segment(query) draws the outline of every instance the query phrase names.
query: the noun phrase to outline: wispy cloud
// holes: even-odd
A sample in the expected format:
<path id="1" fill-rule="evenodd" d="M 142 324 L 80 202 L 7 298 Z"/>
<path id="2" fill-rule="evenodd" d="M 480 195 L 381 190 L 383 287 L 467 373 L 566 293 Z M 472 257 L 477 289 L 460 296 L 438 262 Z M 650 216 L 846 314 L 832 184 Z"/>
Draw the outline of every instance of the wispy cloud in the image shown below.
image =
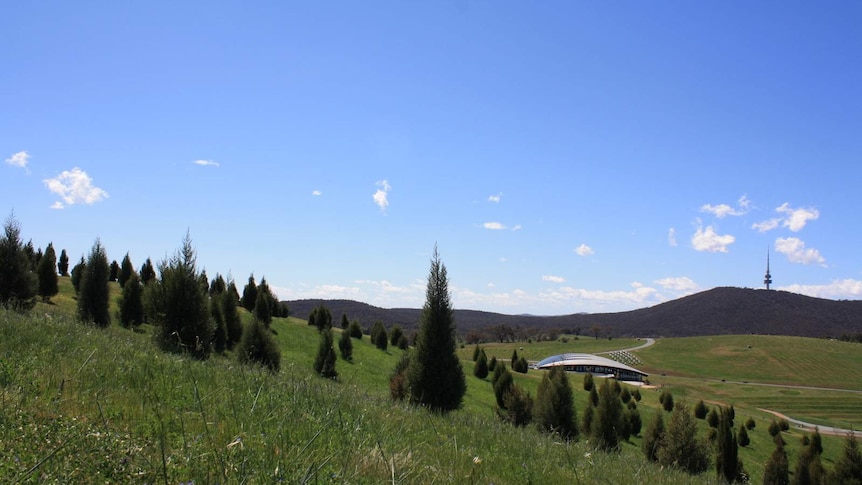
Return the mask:
<path id="1" fill-rule="evenodd" d="M 695 250 L 705 252 L 720 252 L 724 253 L 728 252 L 728 247 L 735 242 L 735 237 L 731 235 L 719 235 L 713 226 L 708 226 L 705 228 L 700 225 L 691 239 L 692 246 Z"/>
<path id="2" fill-rule="evenodd" d="M 793 237 L 787 238 L 776 238 L 775 245 L 776 251 L 787 256 L 789 262 L 804 264 L 816 264 L 825 265 L 825 259 L 820 255 L 819 251 L 813 248 L 806 248 L 804 242 L 798 238 Z"/>
<path id="3" fill-rule="evenodd" d="M 219 167 L 220 165 L 218 162 L 210 160 L 205 160 L 201 159 L 199 160 L 195 160 L 193 163 L 200 166 L 204 166 Z"/>
<path id="4" fill-rule="evenodd" d="M 668 242 L 669 246 L 673 247 L 677 247 L 678 243 L 676 237 L 676 229 L 673 227 L 671 227 L 668 232 Z"/>
<path id="5" fill-rule="evenodd" d="M 584 243 L 583 243 L 573 250 L 578 255 L 584 257 L 594 254 L 594 250 L 591 247 Z"/>
<path id="6" fill-rule="evenodd" d="M 499 222 L 493 221 L 491 222 L 486 222 L 482 225 L 485 229 L 494 230 L 503 230 L 507 229 L 507 226 Z"/>
<path id="7" fill-rule="evenodd" d="M 729 216 L 741 216 L 747 214 L 750 209 L 750 201 L 747 197 L 747 195 L 743 195 L 737 200 L 736 208 L 724 203 L 716 205 L 706 204 L 700 207 L 701 212 L 711 213 L 712 214 L 720 219 Z"/>
<path id="8" fill-rule="evenodd" d="M 51 179 L 44 179 L 43 181 L 50 191 L 58 195 L 66 205 L 83 204 L 91 205 L 104 199 L 110 196 L 104 190 L 93 185 L 91 177 L 85 172 L 76 166 L 70 171 L 64 171 L 56 177 Z M 60 209 L 64 208 L 63 202 L 57 201 L 51 207 L 55 209 Z"/>
<path id="9" fill-rule="evenodd" d="M 12 166 L 23 168 L 29 173 L 29 171 L 27 168 L 30 156 L 26 151 L 21 151 L 14 154 L 5 160 L 6 163 Z"/>
<path id="10" fill-rule="evenodd" d="M 779 287 L 778 289 L 820 298 L 843 299 L 859 299 L 862 295 L 862 281 L 851 279 L 845 279 L 841 280 L 835 280 L 827 284 L 819 285 L 805 285 L 797 284 Z"/>
<path id="11" fill-rule="evenodd" d="M 391 186 L 386 179 L 376 182 L 376 184 L 379 188 L 372 196 L 375 203 L 379 207 L 381 211 L 385 213 L 388 207 L 389 203 L 388 198 L 388 194 L 391 190 Z"/>
<path id="12" fill-rule="evenodd" d="M 321 196 L 322 194 L 323 193 L 319 190 L 313 190 L 312 193 L 313 196 Z"/>
<path id="13" fill-rule="evenodd" d="M 488 199 L 489 202 L 498 203 L 499 203 L 503 194 L 501 192 L 497 194 L 489 196 Z"/>
<path id="14" fill-rule="evenodd" d="M 565 282 L 565 278 L 561 277 L 562 276 L 548 275 L 543 275 L 541 280 L 554 283 L 563 283 Z"/>
<path id="15" fill-rule="evenodd" d="M 752 225 L 752 229 L 756 230 L 762 233 L 772 230 L 780 226 L 788 228 L 793 232 L 799 232 L 806 226 L 809 221 L 818 220 L 820 213 L 816 208 L 800 208 L 794 209 L 786 202 L 774 210 L 782 217 L 772 218 Z"/>

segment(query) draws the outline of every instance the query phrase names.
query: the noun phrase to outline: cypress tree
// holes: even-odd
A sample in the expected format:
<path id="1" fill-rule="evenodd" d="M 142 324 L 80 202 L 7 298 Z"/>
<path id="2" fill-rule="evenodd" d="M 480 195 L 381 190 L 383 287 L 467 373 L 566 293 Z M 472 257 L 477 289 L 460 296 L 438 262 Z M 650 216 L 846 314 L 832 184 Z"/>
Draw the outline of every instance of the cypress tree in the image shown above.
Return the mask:
<path id="1" fill-rule="evenodd" d="M 855 434 L 851 431 L 845 439 L 843 452 L 841 457 L 836 461 L 831 474 L 829 482 L 837 484 L 851 484 L 858 485 L 862 484 L 862 454 L 859 449 Z"/>
<path id="2" fill-rule="evenodd" d="M 663 413 L 661 410 L 657 410 L 653 419 L 647 427 L 642 440 L 642 450 L 649 461 L 654 462 L 658 461 L 658 452 L 664 439 L 665 428 L 664 424 Z"/>
<path id="3" fill-rule="evenodd" d="M 336 358 L 335 352 L 333 348 L 333 338 L 331 329 L 328 328 L 320 332 L 320 341 L 317 355 L 314 362 L 314 369 L 316 373 L 323 377 L 333 379 L 338 376 L 335 368 Z"/>
<path id="4" fill-rule="evenodd" d="M 619 431 L 623 429 L 624 424 L 627 429 L 627 423 L 623 423 L 623 409 L 622 404 L 618 396 L 610 379 L 604 379 L 599 387 L 598 393 L 599 399 L 595 414 L 596 415 L 595 424 L 592 430 L 592 435 L 595 439 L 596 447 L 601 450 L 606 451 L 615 451 L 619 449 L 620 434 Z"/>
<path id="5" fill-rule="evenodd" d="M 576 438 L 578 433 L 576 412 L 574 406 L 572 390 L 567 376 L 562 366 L 555 366 L 543 376 L 538 388 L 536 402 L 534 406 L 534 417 L 538 428 L 542 431 L 556 433 L 567 440 Z"/>
<path id="6" fill-rule="evenodd" d="M 114 259 L 110 265 L 108 281 L 113 282 L 117 281 L 119 276 L 120 268 L 119 264 Z"/>
<path id="7" fill-rule="evenodd" d="M 394 325 L 389 334 L 390 344 L 394 347 L 399 345 L 399 342 L 404 335 L 403 329 L 398 325 Z"/>
<path id="8" fill-rule="evenodd" d="M 359 323 L 355 320 L 350 323 L 348 328 L 348 332 L 350 337 L 358 340 L 362 340 L 363 333 L 362 329 Z"/>
<path id="9" fill-rule="evenodd" d="M 238 301 L 236 287 L 233 280 L 229 280 L 226 291 L 217 297 L 218 303 L 220 307 L 220 315 L 223 320 L 227 334 L 227 348 L 230 349 L 241 340 L 243 333 L 243 325 L 238 310 Z"/>
<path id="10" fill-rule="evenodd" d="M 504 397 L 514 383 L 511 373 L 508 371 L 503 362 L 498 362 L 493 375 L 492 382 L 498 408 L 505 408 Z"/>
<path id="11" fill-rule="evenodd" d="M 664 437 L 662 444 L 657 453 L 658 461 L 662 466 L 676 466 L 691 474 L 701 473 L 709 467 L 709 451 L 706 444 L 698 438 L 695 418 L 684 403 L 680 403 L 672 412 L 670 419 L 665 428 Z"/>
<path id="12" fill-rule="evenodd" d="M 349 322 L 346 313 L 343 313 L 341 319 L 341 327 L 344 331 L 345 330 L 349 327 Z"/>
<path id="13" fill-rule="evenodd" d="M 763 477 L 763 485 L 790 485 L 789 474 L 789 466 L 787 456 L 781 441 L 777 441 L 775 449 L 765 465 Z"/>
<path id="14" fill-rule="evenodd" d="M 37 271 L 39 284 L 39 295 L 46 299 L 59 293 L 58 282 L 58 277 L 55 269 L 56 265 L 56 255 L 52 243 L 49 243 L 43 256 L 40 260 Z"/>
<path id="15" fill-rule="evenodd" d="M 250 312 L 252 312 L 257 299 L 257 286 L 254 278 L 253 273 L 249 276 L 248 282 L 245 286 L 243 292 L 241 300 L 241 304 L 244 308 Z"/>
<path id="16" fill-rule="evenodd" d="M 31 266 L 30 261 L 24 249 L 20 235 L 20 223 L 14 218 L 14 214 L 10 214 L 4 223 L 4 233 L 0 241 L 0 305 L 18 308 L 27 308 L 33 305 L 33 299 L 37 293 L 38 279 Z"/>
<path id="17" fill-rule="evenodd" d="M 518 385 L 512 385 L 506 392 L 503 398 L 504 406 L 502 409 L 498 408 L 498 413 L 503 420 L 510 423 L 515 426 L 521 427 L 525 426 L 531 422 L 532 418 L 533 401 L 531 396 Z"/>
<path id="18" fill-rule="evenodd" d="M 308 325 L 317 327 L 318 331 L 322 331 L 325 329 L 331 328 L 331 323 L 332 319 L 330 310 L 322 303 L 314 308 L 309 315 L 308 321 Z"/>
<path id="19" fill-rule="evenodd" d="M 209 288 L 209 293 L 211 297 L 214 297 L 222 294 L 227 291 L 227 284 L 225 280 L 221 275 L 217 273 L 216 277 L 212 281 Z"/>
<path id="20" fill-rule="evenodd" d="M 717 429 L 717 444 L 716 471 L 719 477 L 724 479 L 728 484 L 738 480 L 739 476 L 738 443 L 732 425 L 732 418 L 729 408 L 722 408 Z"/>
<path id="21" fill-rule="evenodd" d="M 66 250 L 62 249 L 57 265 L 59 274 L 62 276 L 69 276 L 69 259 Z"/>
<path id="22" fill-rule="evenodd" d="M 466 389 L 465 376 L 456 352 L 455 323 L 449 290 L 446 266 L 441 262 L 435 246 L 428 279 L 426 298 L 421 317 L 420 328 L 407 372 L 407 380 L 411 403 L 426 406 L 432 410 L 444 412 L 460 408 Z"/>
<path id="23" fill-rule="evenodd" d="M 209 297 L 209 303 L 210 313 L 214 326 L 213 348 L 216 352 L 223 353 L 228 347 L 228 333 L 221 309 L 220 295 L 219 295 Z"/>
<path id="24" fill-rule="evenodd" d="M 699 400 L 697 404 L 695 405 L 693 410 L 694 414 L 697 419 L 705 419 L 709 411 L 703 400 Z"/>
<path id="25" fill-rule="evenodd" d="M 583 382 L 583 389 L 588 392 L 593 390 L 594 386 L 594 379 L 592 373 L 588 373 L 584 375 Z"/>
<path id="26" fill-rule="evenodd" d="M 160 263 L 160 278 L 148 285 L 145 291 L 145 302 L 146 312 L 159 327 L 157 339 L 164 350 L 188 352 L 198 358 L 208 358 L 215 330 L 208 304 L 208 294 L 201 285 L 196 264 L 196 255 L 188 232 L 183 241 L 182 247 L 169 259 Z"/>
<path id="27" fill-rule="evenodd" d="M 488 368 L 489 372 L 495 372 L 497 365 L 497 360 L 495 356 L 492 356 L 488 363 Z"/>
<path id="28" fill-rule="evenodd" d="M 748 435 L 747 429 L 744 425 L 740 425 L 739 430 L 737 433 L 737 442 L 739 446 L 744 447 L 748 446 L 750 443 L 750 438 Z"/>
<path id="29" fill-rule="evenodd" d="M 489 375 L 488 362 L 487 357 L 484 350 L 480 350 L 480 353 L 478 357 L 474 366 L 474 376 L 480 379 L 484 379 Z"/>
<path id="30" fill-rule="evenodd" d="M 125 327 L 135 326 L 143 323 L 144 312 L 143 307 L 143 287 L 137 274 L 133 272 L 125 282 L 125 286 L 123 286 L 119 304 L 120 320 L 121 324 Z"/>
<path id="31" fill-rule="evenodd" d="M 276 299 L 272 293 L 264 277 L 256 288 L 255 293 L 255 299 L 253 309 L 254 317 L 259 320 L 268 328 L 272 320 L 274 303 Z"/>
<path id="32" fill-rule="evenodd" d="M 370 333 L 371 342 L 380 350 L 386 350 L 388 345 L 388 339 L 387 334 L 382 322 L 378 320 L 372 326 Z"/>
<path id="33" fill-rule="evenodd" d="M 339 340 L 339 350 L 343 359 L 347 361 L 352 361 L 352 350 L 353 352 L 352 340 L 349 333 L 345 329 L 341 333 Z"/>
<path id="34" fill-rule="evenodd" d="M 73 268 L 71 272 L 71 281 L 74 289 L 76 293 L 76 295 L 80 294 L 80 288 L 82 279 L 84 274 L 86 270 L 86 263 L 83 256 L 82 256 L 80 261 Z"/>
<path id="35" fill-rule="evenodd" d="M 128 251 L 122 260 L 117 278 L 119 285 L 124 288 L 126 283 L 134 272 L 134 268 L 133 266 Z M 138 278 L 139 284 L 140 282 L 140 278 Z"/>
<path id="36" fill-rule="evenodd" d="M 472 358 L 473 362 L 476 362 L 477 361 L 479 357 L 480 351 L 481 350 L 478 344 L 476 344 L 473 350 Z"/>
<path id="37" fill-rule="evenodd" d="M 99 239 L 97 239 L 89 254 L 80 285 L 80 289 L 77 307 L 78 318 L 85 323 L 93 323 L 98 326 L 105 327 L 110 324 L 108 276 L 110 271 L 106 252 Z"/>

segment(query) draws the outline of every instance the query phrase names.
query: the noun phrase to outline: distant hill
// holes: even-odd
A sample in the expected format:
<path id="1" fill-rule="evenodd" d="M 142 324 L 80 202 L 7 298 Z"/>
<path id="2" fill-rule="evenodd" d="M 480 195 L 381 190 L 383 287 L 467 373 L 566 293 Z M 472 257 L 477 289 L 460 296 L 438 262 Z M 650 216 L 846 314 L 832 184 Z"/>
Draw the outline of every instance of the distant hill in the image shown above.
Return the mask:
<path id="1" fill-rule="evenodd" d="M 783 291 L 719 287 L 646 308 L 625 312 L 552 316 L 509 315 L 471 310 L 455 310 L 455 317 L 459 333 L 503 325 L 515 328 L 577 330 L 586 336 L 594 325 L 600 326 L 604 335 L 623 337 L 675 337 L 750 333 L 813 337 L 838 337 L 843 334 L 862 333 L 862 301 L 821 299 Z M 315 305 L 323 303 L 331 310 L 335 325 L 345 312 L 350 320 L 358 319 L 366 328 L 378 319 L 388 326 L 398 324 L 407 329 L 416 328 L 421 313 L 420 309 L 385 309 L 350 300 L 318 300 L 287 301 L 291 314 L 304 319 Z"/>

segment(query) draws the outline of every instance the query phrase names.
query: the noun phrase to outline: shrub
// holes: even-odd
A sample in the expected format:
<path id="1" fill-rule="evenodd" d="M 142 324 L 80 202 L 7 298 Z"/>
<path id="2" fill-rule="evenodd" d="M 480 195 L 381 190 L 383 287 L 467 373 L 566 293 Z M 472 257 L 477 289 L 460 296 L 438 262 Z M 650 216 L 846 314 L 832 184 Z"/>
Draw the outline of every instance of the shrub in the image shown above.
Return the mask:
<path id="1" fill-rule="evenodd" d="M 125 327 L 135 326 L 143 323 L 143 317 L 144 313 L 143 306 L 143 287 L 137 274 L 133 272 L 126 278 L 125 285 L 122 289 L 119 308 L 121 324 Z"/>
<path id="2" fill-rule="evenodd" d="M 741 425 L 737 434 L 737 439 L 738 445 L 742 447 L 747 447 L 750 443 L 750 439 L 746 427 L 743 425 Z"/>
<path id="3" fill-rule="evenodd" d="M 706 443 L 697 438 L 696 422 L 684 403 L 675 407 L 665 429 L 663 442 L 657 454 L 660 465 L 677 467 L 691 474 L 701 473 L 708 468 L 710 452 Z"/>
<path id="4" fill-rule="evenodd" d="M 696 418 L 701 420 L 705 419 L 708 413 L 708 407 L 704 404 L 703 400 L 699 400 L 697 404 L 694 407 L 693 411 Z"/>
<path id="5" fill-rule="evenodd" d="M 596 417 L 591 430 L 591 435 L 594 439 L 596 448 L 605 451 L 618 450 L 620 439 L 624 433 L 620 432 L 628 429 L 628 424 L 623 417 L 623 407 L 613 384 L 616 380 L 604 379 L 599 387 L 598 393 L 599 397 L 599 402 L 595 413 Z"/>
<path id="6" fill-rule="evenodd" d="M 393 347 L 398 347 L 401 340 L 403 339 L 406 344 L 407 340 L 404 334 L 403 329 L 398 325 L 394 325 L 389 335 L 390 343 Z"/>
<path id="7" fill-rule="evenodd" d="M 640 402 L 642 398 L 642 396 L 639 389 L 635 389 L 632 393 L 632 395 L 634 399 L 636 402 Z"/>
<path id="8" fill-rule="evenodd" d="M 394 400 L 403 400 L 408 397 L 408 391 L 407 386 L 406 373 L 410 363 L 410 357 L 406 352 L 397 363 L 395 368 L 389 379 L 390 397 Z"/>
<path id="9" fill-rule="evenodd" d="M 583 381 L 583 388 L 584 390 L 589 392 L 590 390 L 591 392 L 594 387 L 594 379 L 592 374 L 587 372 L 584 376 Z"/>
<path id="10" fill-rule="evenodd" d="M 480 379 L 484 379 L 489 375 L 488 363 L 486 355 L 484 350 L 480 350 L 479 355 L 474 366 L 474 376 Z"/>
<path id="11" fill-rule="evenodd" d="M 719 424 L 719 417 L 718 413 L 715 408 L 710 410 L 706 419 L 708 424 L 712 428 L 717 428 Z"/>
<path id="12" fill-rule="evenodd" d="M 659 400 L 662 405 L 663 409 L 668 412 L 672 412 L 674 408 L 674 401 L 672 393 L 668 391 L 663 391 L 660 396 Z"/>
<path id="13" fill-rule="evenodd" d="M 512 365 L 514 371 L 525 374 L 528 372 L 528 362 L 524 357 L 520 357 L 517 361 L 515 361 Z"/>
<path id="14" fill-rule="evenodd" d="M 628 404 L 631 401 L 632 397 L 631 393 L 627 387 L 623 388 L 620 394 L 620 399 L 624 404 Z"/>
<path id="15" fill-rule="evenodd" d="M 371 341 L 378 349 L 382 350 L 386 350 L 388 346 L 388 338 L 387 333 L 384 326 L 382 322 L 378 320 L 373 325 L 371 329 L 370 335 Z"/>
<path id="16" fill-rule="evenodd" d="M 505 393 L 503 398 L 504 406 L 501 410 L 498 407 L 498 412 L 503 420 L 517 426 L 521 427 L 525 426 L 531 422 L 532 418 L 533 401 L 530 395 L 518 385 L 512 385 Z"/>
<path id="17" fill-rule="evenodd" d="M 510 389 L 514 382 L 511 374 L 502 362 L 497 364 L 492 382 L 493 382 L 493 388 L 498 408 L 499 407 L 505 409 L 504 397 L 506 392 Z"/>
<path id="18" fill-rule="evenodd" d="M 790 427 L 789 422 L 785 419 L 781 419 L 779 422 L 780 429 L 785 432 L 789 431 Z"/>
<path id="19" fill-rule="evenodd" d="M 628 409 L 626 414 L 628 418 L 629 426 L 629 431 L 631 435 L 636 436 L 640 434 L 642 427 L 642 422 L 640 414 L 636 407 L 632 407 Z"/>
<path id="20" fill-rule="evenodd" d="M 745 426 L 748 430 L 752 430 L 756 428 L 756 423 L 754 419 L 750 417 L 746 420 L 745 425 Z"/>
<path id="21" fill-rule="evenodd" d="M 238 361 L 243 364 L 255 364 L 266 368 L 273 372 L 277 372 L 280 367 L 280 360 L 281 356 L 280 351 L 270 331 L 264 327 L 260 321 L 254 320 L 253 322 L 245 326 L 242 336 L 236 351 Z"/>
<path id="22" fill-rule="evenodd" d="M 649 461 L 654 462 L 658 461 L 658 451 L 664 438 L 664 422 L 662 410 L 657 410 L 652 421 L 649 424 L 644 434 L 642 442 L 642 450 Z"/>
<path id="23" fill-rule="evenodd" d="M 567 440 L 576 438 L 578 433 L 576 412 L 574 406 L 572 391 L 568 378 L 562 366 L 555 366 L 543 376 L 538 388 L 534 417 L 539 429 L 546 432 L 558 433 L 562 438 Z"/>
<path id="24" fill-rule="evenodd" d="M 773 419 L 770 424 L 768 428 L 768 431 L 769 435 L 774 437 L 780 434 L 781 430 L 781 427 L 778 422 L 777 422 Z"/>
<path id="25" fill-rule="evenodd" d="M 348 329 L 348 333 L 350 337 L 358 340 L 362 340 L 363 333 L 362 329 L 359 323 L 355 320 L 350 323 Z"/>
<path id="26" fill-rule="evenodd" d="M 108 286 L 109 266 L 105 250 L 100 241 L 97 239 L 89 254 L 84 273 L 81 280 L 81 287 L 77 304 L 78 318 L 85 323 L 92 323 L 101 327 L 106 327 L 110 324 L 109 303 L 109 290 Z"/>
<path id="27" fill-rule="evenodd" d="M 349 334 L 345 329 L 341 333 L 338 344 L 340 353 L 342 358 L 347 361 L 352 361 L 352 350 L 353 352 L 352 340 Z"/>
<path id="28" fill-rule="evenodd" d="M 313 365 L 314 371 L 322 377 L 334 379 L 338 375 L 335 368 L 336 358 L 333 343 L 332 329 L 326 328 L 320 332 L 320 341 L 317 354 Z"/>

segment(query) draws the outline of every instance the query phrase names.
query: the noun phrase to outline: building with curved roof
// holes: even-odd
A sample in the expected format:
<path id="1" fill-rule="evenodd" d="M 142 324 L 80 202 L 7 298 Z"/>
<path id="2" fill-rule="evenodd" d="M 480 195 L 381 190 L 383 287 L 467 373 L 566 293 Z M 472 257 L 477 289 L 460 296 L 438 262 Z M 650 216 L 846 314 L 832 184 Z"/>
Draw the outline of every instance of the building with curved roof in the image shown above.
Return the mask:
<path id="1" fill-rule="evenodd" d="M 598 377 L 613 377 L 619 380 L 642 382 L 648 375 L 648 374 L 625 364 L 603 357 L 590 354 L 576 353 L 570 353 L 557 355 L 541 360 L 535 367 L 539 369 L 543 369 L 547 370 L 555 366 L 563 366 L 567 372 L 590 373 Z"/>

